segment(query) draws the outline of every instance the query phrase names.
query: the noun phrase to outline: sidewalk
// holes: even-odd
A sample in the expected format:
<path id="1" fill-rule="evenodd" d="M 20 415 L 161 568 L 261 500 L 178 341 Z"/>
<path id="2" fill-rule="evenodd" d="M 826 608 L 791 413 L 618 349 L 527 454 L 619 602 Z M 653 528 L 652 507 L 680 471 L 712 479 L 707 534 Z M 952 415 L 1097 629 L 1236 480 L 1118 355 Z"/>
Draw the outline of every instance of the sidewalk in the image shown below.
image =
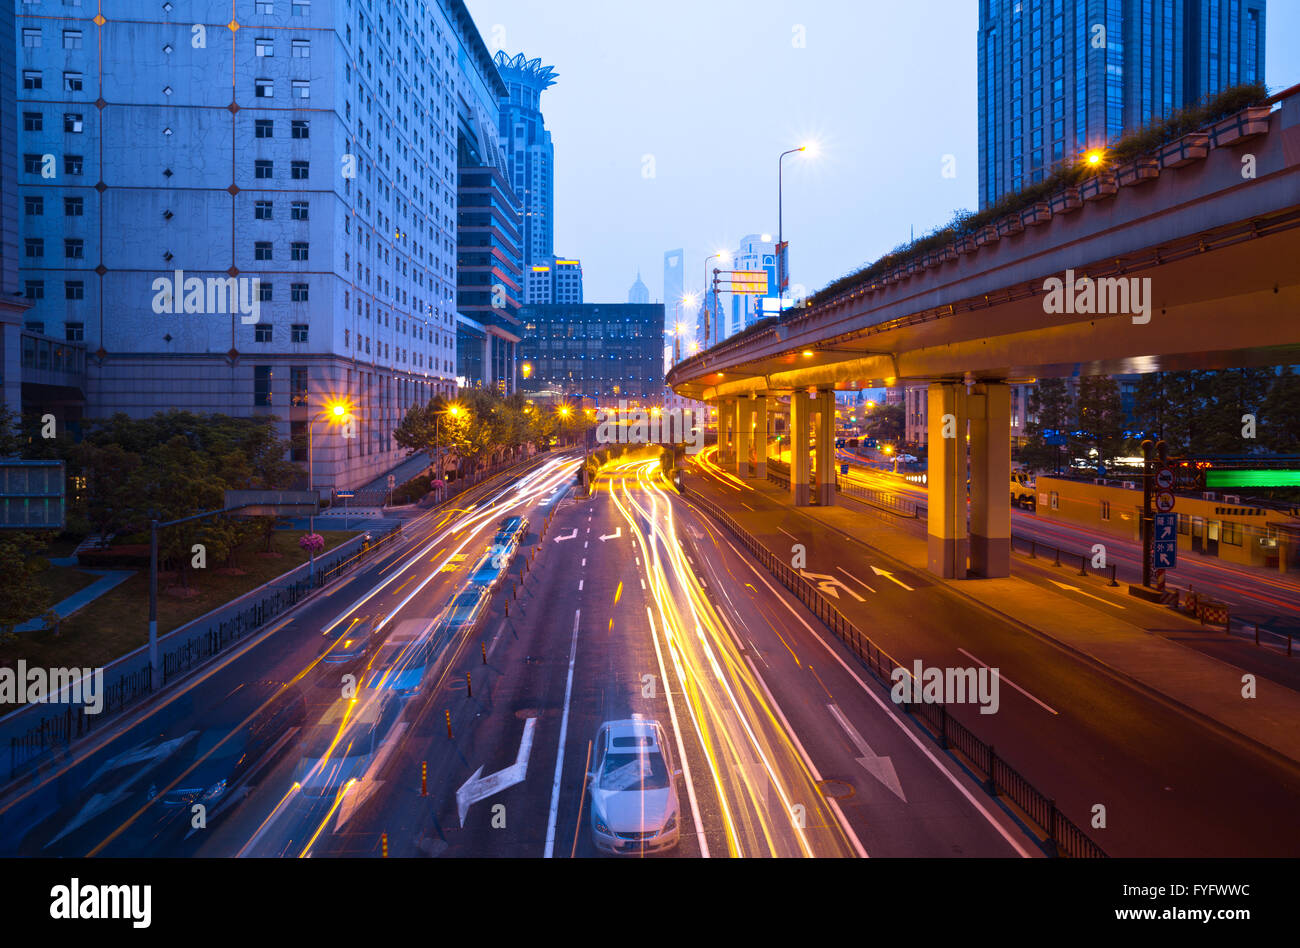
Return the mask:
<path id="1" fill-rule="evenodd" d="M 1134 626 L 1129 622 L 1014 576 L 996 579 L 942 580 L 927 571 L 927 539 L 901 529 L 895 516 L 863 507 L 793 508 L 788 493 L 766 481 L 748 480 L 744 501 L 765 500 L 822 523 L 850 542 L 859 542 L 953 592 L 1046 637 L 1140 687 L 1223 726 L 1294 761 L 1300 762 L 1300 694 L 1256 675 L 1257 698 L 1243 699 L 1243 669 Z M 773 550 L 782 546 L 777 525 L 759 511 L 749 514 L 735 510 L 737 494 L 724 495 L 710 478 L 690 473 L 688 487 L 726 505 L 729 513 Z M 1170 611 L 1169 626 L 1184 624 L 1189 631 L 1201 629 L 1196 623 Z"/>
<path id="2" fill-rule="evenodd" d="M 133 570 L 104 571 L 100 570 L 80 570 L 89 575 L 97 575 L 101 578 L 51 607 L 60 619 L 66 618 L 135 574 Z M 46 627 L 44 621 L 37 617 L 14 627 L 14 632 L 29 632 L 40 631 Z M 63 565 L 63 560 L 53 561 L 58 565 Z"/>

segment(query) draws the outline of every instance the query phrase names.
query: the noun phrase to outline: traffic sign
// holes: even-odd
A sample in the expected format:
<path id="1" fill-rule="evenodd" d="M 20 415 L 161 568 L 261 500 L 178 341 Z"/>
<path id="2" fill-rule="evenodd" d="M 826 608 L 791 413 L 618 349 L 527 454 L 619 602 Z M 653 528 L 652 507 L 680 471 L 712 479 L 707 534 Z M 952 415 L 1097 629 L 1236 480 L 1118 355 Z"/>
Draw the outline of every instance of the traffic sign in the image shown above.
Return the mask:
<path id="1" fill-rule="evenodd" d="M 1153 565 L 1158 569 L 1171 569 L 1177 566 L 1177 515 L 1172 513 L 1159 513 L 1153 517 Z"/>
<path id="2" fill-rule="evenodd" d="M 841 475 L 848 475 L 849 471 L 849 464 L 843 463 L 841 466 Z"/>
<path id="3" fill-rule="evenodd" d="M 1169 491 L 1174 485 L 1175 480 L 1174 473 L 1170 468 L 1163 467 L 1158 469 L 1155 476 L 1156 486 L 1163 491 Z"/>
<path id="4" fill-rule="evenodd" d="M 336 496 L 343 499 L 350 499 L 355 497 L 355 490 L 336 490 Z"/>
<path id="5" fill-rule="evenodd" d="M 1167 513 L 1173 510 L 1175 505 L 1175 495 L 1170 491 L 1166 490 L 1162 490 L 1155 495 L 1156 510 L 1162 513 Z"/>

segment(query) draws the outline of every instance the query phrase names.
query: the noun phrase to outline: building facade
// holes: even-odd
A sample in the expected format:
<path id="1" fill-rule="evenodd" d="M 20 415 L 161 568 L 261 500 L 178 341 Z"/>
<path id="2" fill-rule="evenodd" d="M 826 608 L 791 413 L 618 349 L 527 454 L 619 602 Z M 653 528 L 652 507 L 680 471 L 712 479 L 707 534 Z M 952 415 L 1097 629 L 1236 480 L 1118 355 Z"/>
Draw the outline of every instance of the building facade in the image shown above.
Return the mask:
<path id="1" fill-rule="evenodd" d="M 775 244 L 769 235 L 750 234 L 744 237 L 726 265 L 727 270 L 765 271 L 767 276 L 767 292 L 761 295 L 732 293 L 725 309 L 725 322 L 724 337 L 741 332 L 765 316 L 778 314 L 780 297 L 777 288 Z"/>
<path id="2" fill-rule="evenodd" d="M 523 264 L 526 275 L 535 266 L 547 266 L 554 255 L 553 211 L 554 207 L 554 149 L 540 109 L 541 93 L 555 83 L 557 75 L 552 67 L 543 65 L 539 59 L 525 59 L 522 53 L 511 57 L 498 50 L 495 61 L 508 93 L 501 103 L 499 125 L 500 138 L 505 147 L 510 182 L 521 203 L 523 218 Z M 533 282 L 530 278 L 526 292 L 530 292 Z M 543 302 L 529 296 L 527 302 Z"/>
<path id="3" fill-rule="evenodd" d="M 995 203 L 1002 195 L 1043 179 L 1056 163 L 1113 142 L 1126 133 L 1234 85 L 1264 80 L 1266 0 L 980 0 L 978 41 L 979 183 L 981 208 Z"/>
<path id="4" fill-rule="evenodd" d="M 526 298 L 528 305 L 569 304 L 583 304 L 583 282 L 581 260 L 551 256 L 530 267 L 527 272 Z"/>
<path id="5" fill-rule="evenodd" d="M 521 390 L 595 399 L 605 405 L 610 399 L 625 398 L 632 402 L 660 403 L 664 391 L 663 358 L 664 332 L 664 304 L 552 304 L 525 307 L 520 313 L 525 327 L 520 357 L 532 367 L 528 381 L 521 383 Z"/>
<path id="6" fill-rule="evenodd" d="M 156 4 L 119 18 L 114 11 L 45 1 L 21 4 L 17 26 L 22 279 L 38 283 L 28 318 L 50 334 L 75 338 L 88 350 L 88 415 L 143 415 L 170 408 L 276 417 L 304 470 L 312 431 L 316 485 L 348 487 L 366 483 L 405 458 L 390 436 L 407 408 L 438 392 L 455 391 L 457 158 L 458 49 L 488 57 L 462 0 L 394 6 L 303 0 L 240 0 L 234 5 Z M 323 406 L 339 401 L 348 405 L 354 425 L 332 425 Z"/>

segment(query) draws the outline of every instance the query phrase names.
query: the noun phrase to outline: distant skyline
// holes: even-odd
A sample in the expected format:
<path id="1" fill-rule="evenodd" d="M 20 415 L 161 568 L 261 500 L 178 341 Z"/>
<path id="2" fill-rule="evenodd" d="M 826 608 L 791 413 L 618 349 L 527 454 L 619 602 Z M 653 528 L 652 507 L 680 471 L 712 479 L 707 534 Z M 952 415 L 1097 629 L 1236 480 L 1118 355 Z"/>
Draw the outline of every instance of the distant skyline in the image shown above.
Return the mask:
<path id="1" fill-rule="evenodd" d="M 555 148 L 555 244 L 583 260 L 586 300 L 622 302 L 639 268 L 653 299 L 663 301 L 662 262 L 665 250 L 684 246 L 687 292 L 701 289 L 707 255 L 735 247 L 746 233 L 777 233 L 777 155 L 812 139 L 820 148 L 814 159 L 793 154 L 785 162 L 784 232 L 791 245 L 791 282 L 812 292 L 904 242 L 947 222 L 957 208 L 978 208 L 976 77 L 978 5 L 974 0 L 943 0 L 914 4 L 823 1 L 803 6 L 786 0 L 711 0 L 704 4 L 667 0 L 651 5 L 569 0 L 543 5 L 521 0 L 466 0 L 489 50 L 536 57 L 555 68 L 559 80 L 542 95 L 541 106 Z M 1265 82 L 1275 91 L 1300 81 L 1300 1 L 1268 5 Z M 955 161 L 955 178 L 941 175 L 948 155 Z"/>

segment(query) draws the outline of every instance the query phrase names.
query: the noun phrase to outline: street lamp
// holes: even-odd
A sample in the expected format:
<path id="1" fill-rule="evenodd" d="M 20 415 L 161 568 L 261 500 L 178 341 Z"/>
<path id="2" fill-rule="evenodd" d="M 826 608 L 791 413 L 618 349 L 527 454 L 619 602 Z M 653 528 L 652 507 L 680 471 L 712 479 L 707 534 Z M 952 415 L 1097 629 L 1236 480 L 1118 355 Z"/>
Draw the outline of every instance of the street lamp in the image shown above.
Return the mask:
<path id="1" fill-rule="evenodd" d="M 810 151 L 811 146 L 806 144 L 799 147 L 782 152 L 778 160 L 778 226 L 777 249 L 778 255 L 782 254 L 783 236 L 783 161 L 786 156 L 797 153 Z M 783 294 L 784 286 L 780 285 L 780 278 L 782 274 L 778 273 L 778 294 Z M 780 256 L 778 256 L 778 267 L 780 264 Z M 788 272 L 784 275 L 788 278 Z M 785 258 L 788 260 L 788 253 Z"/>
<path id="2" fill-rule="evenodd" d="M 720 258 L 725 262 L 730 259 L 729 251 L 721 250 L 708 257 L 705 262 L 704 286 L 702 299 L 707 302 L 709 288 L 708 265 L 711 260 Z M 710 326 L 713 313 L 706 309 L 705 332 L 705 340 L 711 344 L 713 336 Z M 717 293 L 715 288 L 714 293 L 714 309 L 717 309 Z"/>
<path id="3" fill-rule="evenodd" d="M 349 406 L 343 401 L 334 401 L 329 403 L 319 412 L 309 418 L 308 427 L 309 481 L 309 490 L 315 491 L 314 474 L 314 452 L 313 433 L 315 420 L 325 417 L 332 424 L 346 420 L 350 415 Z M 314 575 L 314 550 L 310 551 L 309 576 Z M 309 534 L 315 535 L 314 524 L 314 511 L 309 516 Z M 316 505 L 319 506 L 319 493 Z"/>

